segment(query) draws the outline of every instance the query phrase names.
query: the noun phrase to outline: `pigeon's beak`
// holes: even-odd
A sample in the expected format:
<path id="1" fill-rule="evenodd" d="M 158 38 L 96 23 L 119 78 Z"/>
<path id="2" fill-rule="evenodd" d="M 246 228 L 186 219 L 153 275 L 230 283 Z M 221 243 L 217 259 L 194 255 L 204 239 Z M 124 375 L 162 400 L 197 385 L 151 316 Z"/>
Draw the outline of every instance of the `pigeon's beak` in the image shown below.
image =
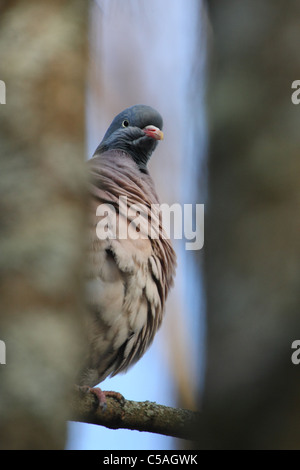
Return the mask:
<path id="1" fill-rule="evenodd" d="M 162 131 L 158 128 L 152 125 L 147 125 L 143 130 L 146 135 L 156 140 L 163 140 L 164 135 Z"/>

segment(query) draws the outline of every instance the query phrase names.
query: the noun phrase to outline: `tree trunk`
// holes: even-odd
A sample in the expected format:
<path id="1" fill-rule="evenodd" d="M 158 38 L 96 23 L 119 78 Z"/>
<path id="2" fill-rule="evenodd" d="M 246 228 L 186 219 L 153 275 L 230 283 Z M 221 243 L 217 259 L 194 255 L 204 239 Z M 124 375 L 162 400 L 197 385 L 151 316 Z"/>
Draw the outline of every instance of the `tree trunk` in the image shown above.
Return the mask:
<path id="1" fill-rule="evenodd" d="M 199 443 L 202 448 L 273 449 L 300 448 L 300 369 L 291 360 L 293 340 L 300 338 L 299 264 L 300 248 L 299 238 L 300 160 L 299 108 L 291 103 L 291 83 L 299 77 L 300 66 L 299 51 L 300 3 L 295 1 L 290 2 L 265 0 L 230 0 L 223 2 L 213 0 L 208 2 L 212 29 L 210 96 L 208 107 L 210 118 L 209 199 L 205 241 L 208 335 L 208 355 L 206 383 Z"/>
<path id="2" fill-rule="evenodd" d="M 0 364 L 0 449 L 62 449 L 65 443 L 66 421 L 70 414 L 69 396 L 81 356 L 83 316 L 83 292 L 82 287 L 86 180 L 84 166 L 84 122 L 85 98 L 86 23 L 88 4 L 85 0 L 56 0 L 46 2 L 14 0 L 1 2 L 0 31 L 0 79 L 6 84 L 6 104 L 0 104 L 0 138 L 1 160 L 0 185 L 0 296 L 1 300 L 0 337 L 6 348 L 6 364 Z"/>

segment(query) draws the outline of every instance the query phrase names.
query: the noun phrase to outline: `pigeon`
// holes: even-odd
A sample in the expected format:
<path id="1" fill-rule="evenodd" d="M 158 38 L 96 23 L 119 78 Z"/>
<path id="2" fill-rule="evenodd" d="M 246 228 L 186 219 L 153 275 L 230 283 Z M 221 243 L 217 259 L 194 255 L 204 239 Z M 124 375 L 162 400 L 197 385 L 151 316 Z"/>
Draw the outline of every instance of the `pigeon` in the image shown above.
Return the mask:
<path id="1" fill-rule="evenodd" d="M 88 310 L 88 340 L 89 348 L 83 369 L 79 379 L 79 385 L 95 393 L 101 403 L 105 401 L 105 395 L 115 392 L 104 392 L 96 386 L 106 378 L 125 371 L 139 360 L 151 344 L 162 322 L 167 297 L 174 280 L 176 265 L 176 255 L 169 238 L 164 231 L 159 211 L 159 201 L 154 184 L 147 167 L 148 162 L 159 141 L 163 139 L 162 118 L 156 110 L 147 105 L 135 105 L 124 110 L 114 118 L 92 158 L 87 162 L 90 181 L 89 221 L 86 278 L 86 294 Z"/>

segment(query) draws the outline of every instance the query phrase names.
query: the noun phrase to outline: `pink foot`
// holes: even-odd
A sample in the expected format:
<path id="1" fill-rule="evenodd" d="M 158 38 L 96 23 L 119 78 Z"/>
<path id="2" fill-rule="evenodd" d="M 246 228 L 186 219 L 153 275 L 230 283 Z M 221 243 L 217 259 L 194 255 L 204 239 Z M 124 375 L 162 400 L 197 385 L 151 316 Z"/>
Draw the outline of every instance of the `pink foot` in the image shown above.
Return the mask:
<path id="1" fill-rule="evenodd" d="M 125 400 L 123 396 L 118 392 L 110 391 L 104 391 L 99 387 L 80 386 L 79 388 L 81 392 L 88 393 L 92 393 L 97 398 L 98 402 L 98 406 L 104 411 L 107 407 L 106 397 L 111 397 L 117 400 L 122 405 L 124 404 Z"/>

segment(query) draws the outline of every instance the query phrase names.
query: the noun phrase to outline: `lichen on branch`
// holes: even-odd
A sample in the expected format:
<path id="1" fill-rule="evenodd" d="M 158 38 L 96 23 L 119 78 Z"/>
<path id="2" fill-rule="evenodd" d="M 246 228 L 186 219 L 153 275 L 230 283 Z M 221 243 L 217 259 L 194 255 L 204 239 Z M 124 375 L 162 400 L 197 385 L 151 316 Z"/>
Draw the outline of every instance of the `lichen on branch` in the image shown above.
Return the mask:
<path id="1" fill-rule="evenodd" d="M 111 429 L 128 429 L 161 434 L 178 438 L 190 440 L 194 440 L 195 436 L 195 432 L 200 414 L 199 412 L 178 408 L 174 408 L 158 404 L 150 401 L 138 402 L 124 399 L 122 402 L 110 397 L 106 397 L 106 410 L 99 407 L 96 397 L 90 393 L 83 394 L 79 391 L 75 391 L 73 399 L 72 408 L 73 412 L 71 420 L 104 426 Z"/>

